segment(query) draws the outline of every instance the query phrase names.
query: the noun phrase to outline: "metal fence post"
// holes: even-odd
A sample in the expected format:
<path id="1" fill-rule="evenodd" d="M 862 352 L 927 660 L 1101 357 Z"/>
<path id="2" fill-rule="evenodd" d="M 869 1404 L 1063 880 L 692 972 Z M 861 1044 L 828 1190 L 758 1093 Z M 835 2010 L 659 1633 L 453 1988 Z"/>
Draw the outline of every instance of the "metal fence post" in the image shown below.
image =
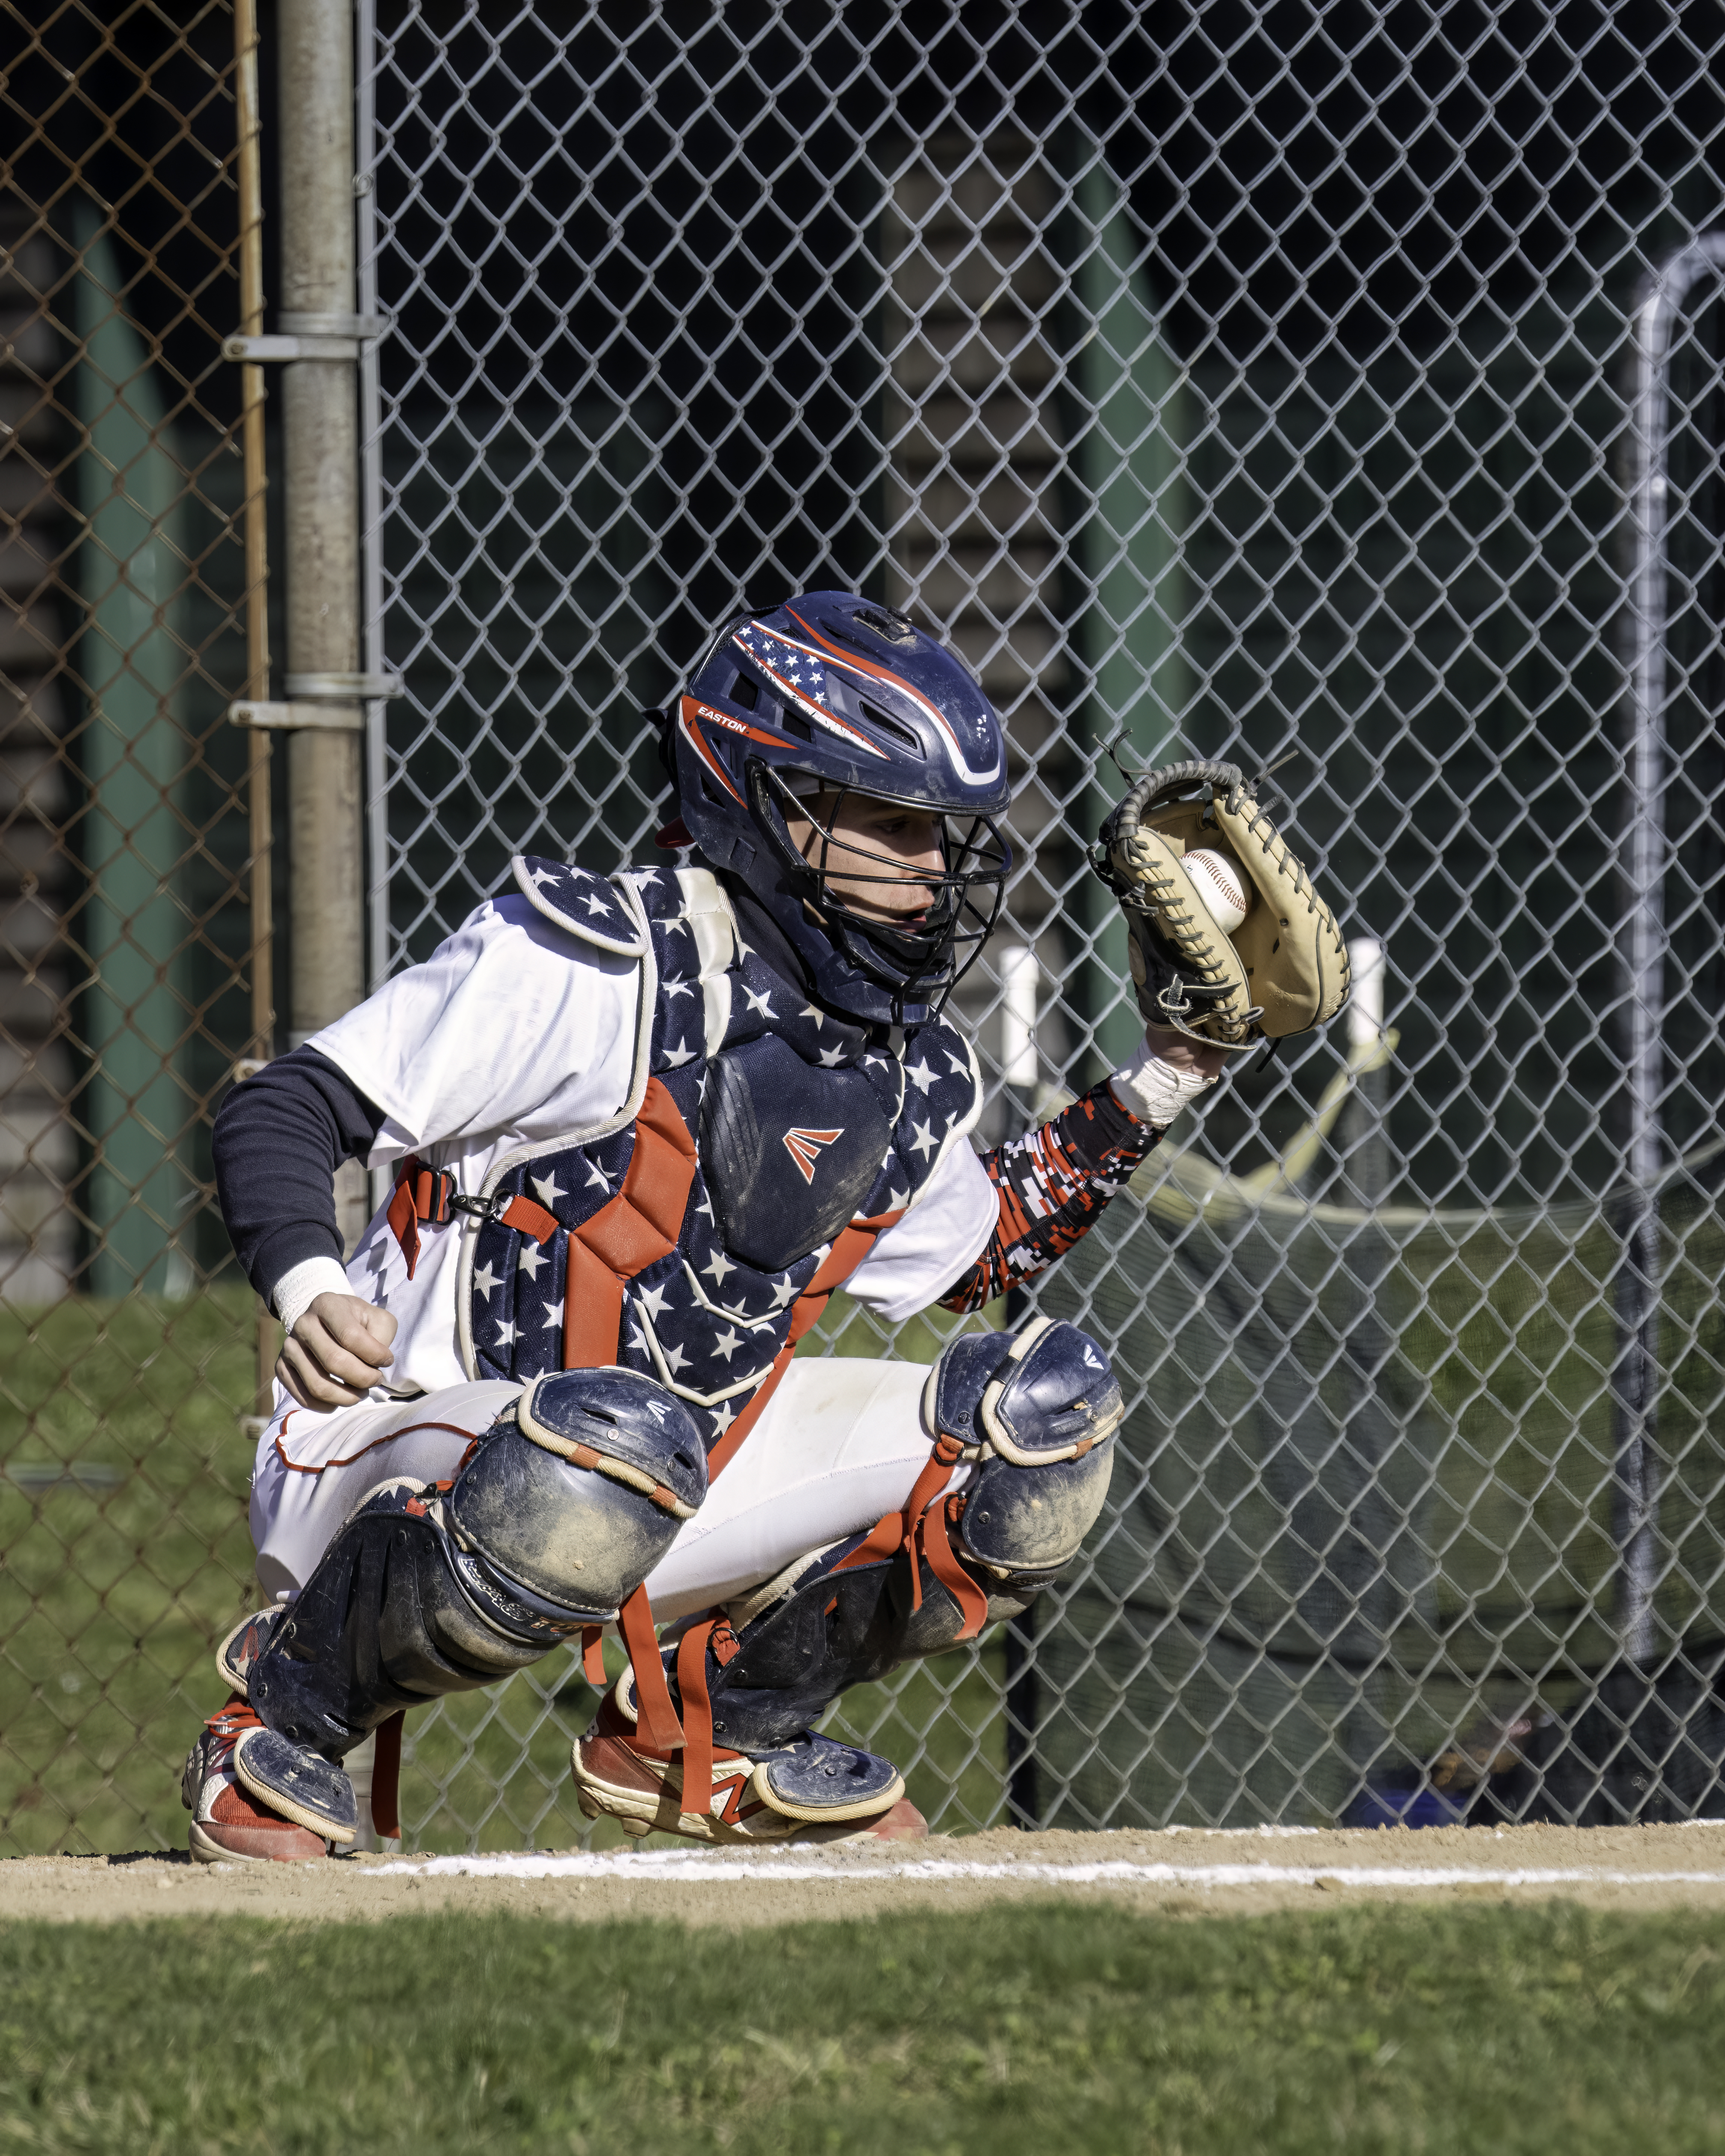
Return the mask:
<path id="1" fill-rule="evenodd" d="M 285 366 L 282 393 L 286 595 L 286 695 L 327 704 L 330 727 L 295 728 L 288 744 L 290 903 L 290 1045 L 298 1045 L 364 995 L 362 826 L 360 693 L 349 704 L 336 695 L 345 678 L 361 692 L 357 386 L 355 359 L 300 358 Z M 290 335 L 351 340 L 356 334 L 352 14 L 351 0 L 280 0 L 279 36 L 282 330 Z M 337 1191 L 345 1239 L 351 1242 L 366 1211 L 363 1177 L 347 1174 Z"/>
<path id="2" fill-rule="evenodd" d="M 282 0 L 280 16 L 282 327 L 290 333 L 342 335 L 344 331 L 305 316 L 353 318 L 355 304 L 351 0 Z M 299 358 L 283 368 L 287 694 L 294 697 L 299 677 L 357 675 L 360 666 L 357 377 L 352 361 Z M 357 734 L 334 728 L 296 729 L 289 744 L 292 928 L 290 1036 L 295 1042 L 350 1008 L 362 994 L 360 757 Z M 357 725 L 357 699 L 352 709 L 331 701 L 329 717 Z"/>
<path id="3" fill-rule="evenodd" d="M 247 741 L 250 930 L 251 1034 L 245 1064 L 259 1065 L 271 1057 L 276 1040 L 271 737 L 265 730 L 253 730 Z M 234 0 L 236 168 L 240 218 L 239 258 L 241 332 L 260 336 L 264 328 L 263 213 L 258 63 L 259 38 L 255 0 Z M 246 695 L 260 702 L 270 695 L 267 466 L 264 369 L 249 362 L 241 366 L 242 448 L 244 473 L 244 545 L 245 562 Z M 272 1312 L 259 1302 L 255 1317 L 256 1386 L 254 1408 L 260 1417 L 270 1411 L 278 1337 Z"/>
<path id="4" fill-rule="evenodd" d="M 1707 234 L 1662 263 L 1650 280 L 1635 321 L 1630 488 L 1634 560 L 1629 616 L 1630 811 L 1625 847 L 1628 904 L 1629 1165 L 1630 1181 L 1617 1291 L 1622 1337 L 1616 1378 L 1618 1424 L 1614 1533 L 1620 1563 L 1619 1618 L 1624 1651 L 1637 1666 L 1651 1662 L 1658 1649 L 1654 1605 L 1659 1569 L 1658 1342 L 1661 1260 L 1657 1183 L 1663 1164 L 1665 874 L 1667 844 L 1662 818 L 1665 783 L 1666 608 L 1669 372 L 1672 333 L 1694 285 L 1707 275 L 1725 273 L 1725 234 Z"/>

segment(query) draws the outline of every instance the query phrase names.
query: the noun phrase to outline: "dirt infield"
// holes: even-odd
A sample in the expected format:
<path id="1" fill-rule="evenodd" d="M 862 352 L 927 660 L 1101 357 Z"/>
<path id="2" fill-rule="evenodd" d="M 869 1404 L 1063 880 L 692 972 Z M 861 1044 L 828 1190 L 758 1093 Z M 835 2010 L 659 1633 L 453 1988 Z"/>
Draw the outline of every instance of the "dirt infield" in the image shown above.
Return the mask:
<path id="1" fill-rule="evenodd" d="M 1370 1900 L 1567 1899 L 1614 1909 L 1725 1909 L 1725 1824 L 1582 1830 L 1548 1827 L 1494 1830 L 1024 1834 L 1009 1830 L 882 1849 L 762 1852 L 666 1849 L 595 1855 L 572 1852 L 470 1858 L 362 1858 L 304 1866 L 206 1866 L 167 1855 L 18 1859 L 0 1864 L 0 1918 L 100 1922 L 184 1914 L 236 1914 L 316 1921 L 353 1921 L 434 1909 L 510 1912 L 585 1921 L 651 1917 L 701 1925 L 760 1924 L 1060 1895 L 1167 1914 L 1244 1913 L 1314 1906 L 1321 1893 Z"/>

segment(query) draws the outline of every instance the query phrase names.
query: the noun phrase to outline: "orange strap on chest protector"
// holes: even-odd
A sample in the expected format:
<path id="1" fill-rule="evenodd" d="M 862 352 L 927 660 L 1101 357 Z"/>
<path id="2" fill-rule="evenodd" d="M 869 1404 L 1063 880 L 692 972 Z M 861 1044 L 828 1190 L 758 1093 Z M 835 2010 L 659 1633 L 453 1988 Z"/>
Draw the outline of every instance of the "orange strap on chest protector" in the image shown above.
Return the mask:
<path id="1" fill-rule="evenodd" d="M 615 1362 L 626 1281 L 677 1248 L 697 1158 L 694 1141 L 668 1089 L 656 1078 L 649 1081 L 635 1123 L 634 1151 L 621 1188 L 596 1214 L 568 1232 L 562 1368 L 603 1367 Z M 479 1214 L 545 1244 L 555 1237 L 560 1225 L 550 1210 L 519 1194 L 502 1204 L 463 1197 L 448 1171 L 428 1168 L 413 1154 L 403 1160 L 386 1219 L 405 1256 L 409 1280 L 415 1276 L 422 1225 L 445 1225 L 457 1214 Z"/>
<path id="2" fill-rule="evenodd" d="M 463 1199 L 448 1170 L 429 1168 L 413 1153 L 403 1158 L 385 1218 L 404 1255 L 409 1281 L 415 1276 L 420 1240 L 420 1225 L 445 1226 L 457 1213 L 479 1211 L 543 1243 L 556 1233 L 557 1223 L 545 1208 L 521 1194 L 513 1197 L 493 1214 L 488 1204 Z"/>
<path id="3" fill-rule="evenodd" d="M 661 1713 L 670 1717 L 675 1733 L 665 1743 L 652 1740 L 661 1751 L 681 1746 L 684 1756 L 680 1810 L 701 1814 L 710 1804 L 713 1743 L 711 1707 L 706 1686 L 705 1655 L 712 1621 L 690 1629 L 679 1649 L 678 1673 L 683 1717 L 678 1724 L 672 1709 L 645 1590 L 642 1587 L 624 1608 L 624 1630 L 635 1680 L 639 1726 L 646 1736 L 649 1693 L 664 1692 L 662 1708 L 655 1700 L 655 1726 Z M 798 1342 L 821 1317 L 833 1292 L 858 1268 L 880 1235 L 903 1215 L 897 1211 L 847 1226 L 795 1303 L 785 1342 L 759 1389 L 707 1455 L 710 1483 L 736 1455 L 782 1378 Z"/>
<path id="4" fill-rule="evenodd" d="M 660 1079 L 649 1080 L 634 1127 L 634 1145 L 622 1186 L 603 1207 L 569 1234 L 565 1292 L 562 1367 L 567 1369 L 601 1367 L 616 1362 L 626 1282 L 677 1249 L 696 1167 L 696 1143 L 672 1096 Z"/>

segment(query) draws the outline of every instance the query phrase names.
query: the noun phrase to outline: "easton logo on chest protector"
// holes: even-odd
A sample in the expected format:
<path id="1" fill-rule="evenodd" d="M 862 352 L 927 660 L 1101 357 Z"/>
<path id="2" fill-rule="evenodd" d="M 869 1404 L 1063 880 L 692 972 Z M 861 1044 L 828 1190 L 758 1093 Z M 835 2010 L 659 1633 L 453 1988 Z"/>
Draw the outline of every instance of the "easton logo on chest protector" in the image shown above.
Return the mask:
<path id="1" fill-rule="evenodd" d="M 878 1177 L 893 1131 L 862 1070 L 812 1068 L 780 1037 L 767 1034 L 726 1051 L 710 1068 L 701 1112 L 700 1157 L 726 1247 L 755 1265 L 786 1265 L 834 1239 L 851 1219 Z M 822 1169 L 818 1183 L 813 1171 L 817 1158 Z"/>
<path id="2" fill-rule="evenodd" d="M 821 1149 L 832 1144 L 844 1135 L 842 1129 L 811 1130 L 793 1127 L 785 1133 L 783 1142 L 807 1181 L 812 1183 Z"/>

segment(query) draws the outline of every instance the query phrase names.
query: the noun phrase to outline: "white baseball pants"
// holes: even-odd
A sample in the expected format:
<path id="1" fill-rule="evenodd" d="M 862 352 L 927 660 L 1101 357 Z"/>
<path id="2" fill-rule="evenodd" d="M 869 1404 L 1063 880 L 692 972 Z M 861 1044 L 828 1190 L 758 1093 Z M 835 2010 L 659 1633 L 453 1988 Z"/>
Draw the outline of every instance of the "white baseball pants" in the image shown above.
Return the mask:
<path id="1" fill-rule="evenodd" d="M 646 1583 L 655 1619 L 664 1623 L 706 1609 L 773 1578 L 796 1558 L 866 1528 L 905 1503 L 934 1440 L 921 1419 L 926 1366 L 859 1358 L 812 1358 L 793 1360 L 760 1420 Z M 404 1404 L 361 1404 L 318 1415 L 300 1409 L 273 1419 L 259 1442 L 249 1508 L 259 1582 L 270 1599 L 293 1600 L 344 1522 L 375 1488 L 403 1476 L 428 1483 L 452 1475 L 469 1444 L 522 1389 L 511 1381 L 483 1381 L 441 1389 Z M 947 1486 L 960 1488 L 973 1470 L 961 1464 Z"/>

